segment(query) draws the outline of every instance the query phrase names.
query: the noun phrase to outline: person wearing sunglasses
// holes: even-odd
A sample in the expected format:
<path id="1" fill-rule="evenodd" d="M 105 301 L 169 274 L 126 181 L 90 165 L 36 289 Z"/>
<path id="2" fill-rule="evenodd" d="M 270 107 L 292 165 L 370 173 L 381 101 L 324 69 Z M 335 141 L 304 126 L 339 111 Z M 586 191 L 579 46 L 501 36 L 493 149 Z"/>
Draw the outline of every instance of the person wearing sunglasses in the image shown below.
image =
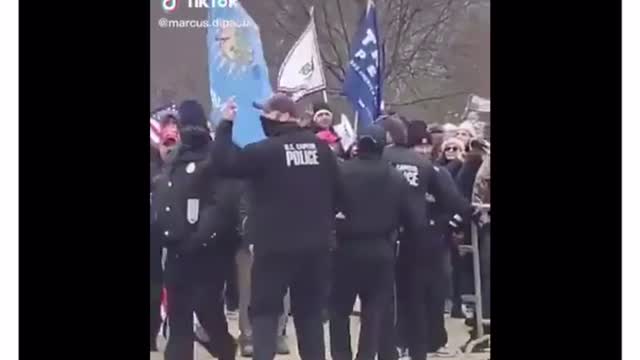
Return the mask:
<path id="1" fill-rule="evenodd" d="M 465 146 L 465 150 L 469 149 L 468 147 L 471 140 L 476 138 L 476 131 L 475 127 L 472 122 L 467 120 L 461 123 L 456 131 L 455 137 L 462 141 Z"/>
<path id="2" fill-rule="evenodd" d="M 437 164 L 446 168 L 452 176 L 455 179 L 459 171 L 462 166 L 464 157 L 464 143 L 457 138 L 453 137 L 448 139 L 443 142 L 442 147 L 443 151 L 441 156 L 436 162 Z"/>

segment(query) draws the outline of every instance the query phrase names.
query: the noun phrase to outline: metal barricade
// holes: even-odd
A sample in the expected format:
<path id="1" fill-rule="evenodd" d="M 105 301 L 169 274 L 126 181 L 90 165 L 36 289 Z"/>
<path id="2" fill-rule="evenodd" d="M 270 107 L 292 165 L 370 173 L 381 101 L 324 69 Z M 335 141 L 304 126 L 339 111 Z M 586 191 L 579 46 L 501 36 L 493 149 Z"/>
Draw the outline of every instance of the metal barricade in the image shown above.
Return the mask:
<path id="1" fill-rule="evenodd" d="M 484 319 L 482 305 L 482 285 L 478 230 L 478 226 L 473 220 L 471 223 L 471 245 L 463 245 L 459 246 L 460 251 L 464 253 L 471 253 L 473 258 L 473 267 L 474 287 L 475 295 L 462 295 L 463 302 L 470 302 L 474 303 L 476 323 L 476 330 L 477 338 L 469 342 L 465 349 L 465 354 L 470 354 L 474 347 L 482 343 L 490 341 L 490 334 L 484 334 L 484 325 L 490 326 L 490 319 Z M 490 204 L 478 204 L 474 203 L 473 206 L 484 213 L 490 211 Z"/>

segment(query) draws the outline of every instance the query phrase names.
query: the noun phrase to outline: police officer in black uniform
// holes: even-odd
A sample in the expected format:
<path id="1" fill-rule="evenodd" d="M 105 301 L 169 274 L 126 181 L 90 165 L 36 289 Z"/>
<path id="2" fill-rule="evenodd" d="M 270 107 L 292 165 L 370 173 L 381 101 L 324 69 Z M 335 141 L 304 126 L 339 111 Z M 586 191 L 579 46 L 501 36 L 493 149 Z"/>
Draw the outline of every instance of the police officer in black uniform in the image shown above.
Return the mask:
<path id="1" fill-rule="evenodd" d="M 428 213 L 430 217 L 428 238 L 434 239 L 433 262 L 425 273 L 429 276 L 424 283 L 427 295 L 423 298 L 426 317 L 425 322 L 427 334 L 428 353 L 447 352 L 448 335 L 445 325 L 444 306 L 448 287 L 446 270 L 450 261 L 449 255 L 450 247 L 448 235 L 452 228 L 460 227 L 462 219 L 458 214 L 453 214 L 443 201 L 429 194 L 427 198 Z M 412 120 L 408 127 L 408 146 L 432 162 L 432 153 L 433 139 L 424 122 L 419 120 Z M 438 182 L 444 184 L 448 187 L 455 187 L 455 181 L 447 169 L 432 163 L 435 170 L 435 176 L 439 178 Z"/>
<path id="2" fill-rule="evenodd" d="M 210 339 L 210 343 L 203 344 L 207 350 L 222 360 L 231 360 L 235 358 L 236 346 L 232 337 L 229 333 L 223 307 L 222 293 L 225 279 L 233 257 L 233 241 L 237 223 L 237 201 L 235 194 L 239 195 L 232 182 L 216 177 L 211 158 L 212 143 L 207 126 L 205 114 L 201 105 L 194 101 L 189 100 L 182 103 L 178 110 L 178 125 L 181 141 L 172 158 L 164 167 L 161 174 L 154 183 L 153 212 L 167 251 L 165 278 L 167 293 L 170 334 L 164 358 L 168 360 L 184 360 L 193 358 L 193 317 L 194 311 Z"/>
<path id="3" fill-rule="evenodd" d="M 161 316 L 160 312 L 161 304 L 162 280 L 162 266 L 161 262 L 162 254 L 162 243 L 154 219 L 153 212 L 151 212 L 150 219 L 150 316 L 150 352 L 158 351 L 156 339 L 161 325 Z M 160 153 L 156 147 L 150 146 L 150 184 L 151 205 L 153 200 L 153 179 L 159 174 L 162 164 Z"/>
<path id="4" fill-rule="evenodd" d="M 408 147 L 406 129 L 401 130 L 397 119 L 388 117 L 381 120 L 381 124 L 391 136 L 394 145 L 385 149 L 383 156 L 404 176 L 410 187 L 411 212 L 419 222 L 418 226 L 410 231 L 406 231 L 401 235 L 399 256 L 398 277 L 399 309 L 404 312 L 404 334 L 408 343 L 410 357 L 414 359 L 425 359 L 429 350 L 428 340 L 427 311 L 425 304 L 433 297 L 433 282 L 441 272 L 441 238 L 433 234 L 432 223 L 433 217 L 430 213 L 430 202 L 435 199 L 442 204 L 446 212 L 463 216 L 470 216 L 471 206 L 459 192 L 453 181 L 441 174 L 442 170 L 433 166 L 425 156 Z M 444 305 L 439 311 L 444 312 Z"/>
<path id="5" fill-rule="evenodd" d="M 373 360 L 378 352 L 380 338 L 383 334 L 382 323 L 383 316 L 392 302 L 394 290 L 395 244 L 394 234 L 400 226 L 410 229 L 413 225 L 409 205 L 409 188 L 403 177 L 387 162 L 382 159 L 383 150 L 386 143 L 384 129 L 374 124 L 360 132 L 357 158 L 340 163 L 345 187 L 345 205 L 349 210 L 349 215 L 337 222 L 337 248 L 335 252 L 330 307 L 331 311 L 330 326 L 331 352 L 333 360 L 352 360 L 350 332 L 350 317 L 356 297 L 360 296 L 362 306 L 360 334 L 356 359 L 365 360 Z"/>
<path id="6" fill-rule="evenodd" d="M 233 100 L 228 101 L 223 112 L 223 120 L 217 129 L 214 153 L 217 166 L 221 166 L 224 174 L 248 179 L 251 193 L 247 229 L 249 240 L 254 246 L 254 263 L 252 269 L 251 300 L 250 311 L 253 330 L 253 358 L 257 360 L 271 360 L 275 357 L 278 317 L 283 311 L 283 297 L 289 286 L 300 355 L 303 360 L 325 359 L 322 311 L 328 277 L 329 239 L 334 226 L 335 214 L 342 191 L 337 161 L 328 145 L 298 124 L 300 114 L 294 102 L 284 94 L 276 94 L 263 105 L 260 120 L 268 138 L 240 149 L 232 143 L 232 124 L 236 111 L 255 111 L 251 109 L 237 109 Z"/>

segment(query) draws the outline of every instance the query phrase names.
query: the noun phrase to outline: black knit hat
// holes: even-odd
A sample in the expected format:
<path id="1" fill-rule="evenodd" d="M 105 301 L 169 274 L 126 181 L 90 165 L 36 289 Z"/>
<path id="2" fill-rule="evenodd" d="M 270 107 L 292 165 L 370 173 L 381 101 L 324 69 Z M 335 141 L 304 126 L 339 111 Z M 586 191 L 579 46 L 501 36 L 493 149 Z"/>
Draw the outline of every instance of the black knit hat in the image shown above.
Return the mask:
<path id="1" fill-rule="evenodd" d="M 189 126 L 207 128 L 207 119 L 202 105 L 195 100 L 184 100 L 178 108 L 178 126 L 182 128 Z"/>
<path id="2" fill-rule="evenodd" d="M 330 107 L 327 103 L 323 102 L 313 103 L 313 112 L 314 114 L 321 110 L 326 110 L 332 113 L 333 113 L 332 109 Z"/>
<path id="3" fill-rule="evenodd" d="M 431 144 L 431 134 L 427 130 L 427 125 L 422 121 L 418 120 L 414 120 L 409 122 L 407 129 L 407 146 L 411 147 L 422 144 Z"/>
<path id="4" fill-rule="evenodd" d="M 386 144 L 386 132 L 384 128 L 378 124 L 373 124 L 366 127 L 359 132 L 358 137 L 358 147 L 361 152 L 378 152 L 382 151 Z"/>

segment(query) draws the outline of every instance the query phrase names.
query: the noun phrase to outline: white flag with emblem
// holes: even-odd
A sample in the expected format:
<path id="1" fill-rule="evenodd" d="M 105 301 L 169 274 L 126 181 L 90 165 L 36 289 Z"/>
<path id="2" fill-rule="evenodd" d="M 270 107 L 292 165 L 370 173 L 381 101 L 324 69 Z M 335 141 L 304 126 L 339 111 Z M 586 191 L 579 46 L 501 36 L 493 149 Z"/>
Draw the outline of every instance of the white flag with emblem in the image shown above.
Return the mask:
<path id="1" fill-rule="evenodd" d="M 345 114 L 341 114 L 341 119 L 340 123 L 333 126 L 336 133 L 340 138 L 340 141 L 343 149 L 346 150 L 354 143 L 356 142 L 356 135 L 354 130 Z"/>
<path id="2" fill-rule="evenodd" d="M 280 68 L 278 76 L 278 91 L 292 93 L 292 97 L 296 100 L 311 93 L 326 89 L 326 83 L 323 70 L 323 65 L 318 44 L 313 12 L 313 6 L 310 11 L 311 20 L 301 36 L 293 46 L 287 55 Z"/>

